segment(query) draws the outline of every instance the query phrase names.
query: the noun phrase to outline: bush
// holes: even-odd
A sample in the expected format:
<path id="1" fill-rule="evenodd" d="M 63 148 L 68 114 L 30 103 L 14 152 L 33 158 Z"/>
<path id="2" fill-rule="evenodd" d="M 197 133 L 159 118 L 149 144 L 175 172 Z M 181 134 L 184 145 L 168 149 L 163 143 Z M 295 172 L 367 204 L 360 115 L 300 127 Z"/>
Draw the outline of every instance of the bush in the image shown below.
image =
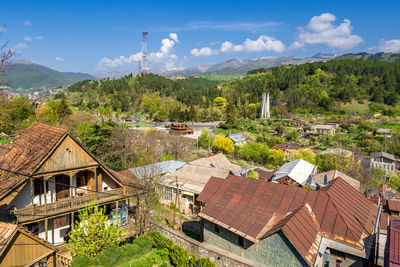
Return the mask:
<path id="1" fill-rule="evenodd" d="M 169 249 L 173 244 L 173 242 L 169 239 L 165 237 L 161 234 L 158 232 L 148 232 L 147 234 L 153 241 L 153 247 L 160 249 L 166 248 Z"/>
<path id="2" fill-rule="evenodd" d="M 170 246 L 170 251 L 169 255 L 171 262 L 173 266 L 189 266 L 190 256 L 188 252 L 188 251 L 179 246 L 175 244 L 171 247 Z"/>

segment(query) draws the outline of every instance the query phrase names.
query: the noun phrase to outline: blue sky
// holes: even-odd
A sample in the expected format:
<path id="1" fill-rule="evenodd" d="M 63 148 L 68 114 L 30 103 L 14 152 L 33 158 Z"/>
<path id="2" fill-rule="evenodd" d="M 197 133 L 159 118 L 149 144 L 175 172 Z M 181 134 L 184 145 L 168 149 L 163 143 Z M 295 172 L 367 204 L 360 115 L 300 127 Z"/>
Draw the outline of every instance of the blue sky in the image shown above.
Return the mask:
<path id="1" fill-rule="evenodd" d="M 0 6 L 3 11 L 0 20 L 0 44 L 5 42 L 17 52 L 17 59 L 27 59 L 61 71 L 77 71 L 95 74 L 100 72 L 119 71 L 137 69 L 141 48 L 141 31 L 145 28 L 149 31 L 148 40 L 148 64 L 150 68 L 174 69 L 234 58 L 243 59 L 272 56 L 310 56 L 318 52 L 340 54 L 351 52 L 400 52 L 400 21 L 398 13 L 400 9 L 400 1 L 306 1 L 237 1 L 233 0 L 227 1 L 102 1 L 44 1 L 38 0 L 32 1 L 2 0 Z"/>

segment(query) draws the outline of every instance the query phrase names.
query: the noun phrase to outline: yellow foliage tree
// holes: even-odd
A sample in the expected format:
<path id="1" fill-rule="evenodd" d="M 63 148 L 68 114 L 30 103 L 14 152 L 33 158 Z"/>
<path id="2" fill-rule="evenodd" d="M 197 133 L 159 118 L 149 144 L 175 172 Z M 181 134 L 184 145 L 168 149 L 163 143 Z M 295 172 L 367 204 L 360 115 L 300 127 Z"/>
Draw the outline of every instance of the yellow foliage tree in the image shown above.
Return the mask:
<path id="1" fill-rule="evenodd" d="M 227 154 L 231 153 L 234 149 L 234 145 L 233 141 L 229 138 L 222 135 L 217 135 L 212 143 L 213 150 L 217 151 L 221 151 L 225 154 Z"/>
<path id="2" fill-rule="evenodd" d="M 313 151 L 309 150 L 299 149 L 301 150 L 295 150 L 289 151 L 288 160 L 291 161 L 299 159 L 302 159 L 309 162 L 313 164 L 315 164 L 316 159 L 316 155 Z"/>
<path id="3" fill-rule="evenodd" d="M 226 106 L 228 102 L 226 98 L 222 97 L 216 97 L 213 102 L 215 106 L 221 109 L 224 109 Z"/>

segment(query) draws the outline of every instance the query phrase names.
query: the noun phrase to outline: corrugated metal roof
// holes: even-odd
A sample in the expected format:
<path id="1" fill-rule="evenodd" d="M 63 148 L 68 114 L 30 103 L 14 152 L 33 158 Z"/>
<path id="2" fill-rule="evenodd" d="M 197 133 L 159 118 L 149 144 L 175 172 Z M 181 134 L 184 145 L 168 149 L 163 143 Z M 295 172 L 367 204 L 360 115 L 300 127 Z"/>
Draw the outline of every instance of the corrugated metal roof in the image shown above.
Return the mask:
<path id="1" fill-rule="evenodd" d="M 213 179 L 212 183 L 206 185 L 204 190 L 205 194 L 201 193 L 198 199 L 207 204 L 200 216 L 215 223 L 256 243 L 267 230 L 283 219 L 288 213 L 298 210 L 306 204 L 310 206 L 316 220 L 320 224 L 319 233 L 333 240 L 339 241 L 356 248 L 361 249 L 370 245 L 364 242 L 366 237 L 372 233 L 377 214 L 377 206 L 364 197 L 361 193 L 349 185 L 342 178 L 337 178 L 330 182 L 328 186 L 318 191 L 280 184 L 251 179 L 230 175 L 224 180 Z M 309 225 L 299 225 L 297 230 L 293 232 L 298 240 L 305 242 L 312 239 L 303 236 Z"/>
<path id="2" fill-rule="evenodd" d="M 205 166 L 201 166 L 197 165 L 187 164 L 175 172 L 174 172 L 169 175 L 162 178 L 158 183 L 162 185 L 176 188 L 176 180 L 177 178 L 180 189 L 184 190 L 198 194 L 203 190 L 205 186 L 212 176 L 222 178 L 224 178 L 229 175 L 230 171 L 227 169 L 222 169 Z"/>
<path id="3" fill-rule="evenodd" d="M 389 244 L 389 266 L 391 267 L 400 266 L 400 221 L 392 221 L 391 223 Z"/>
<path id="4" fill-rule="evenodd" d="M 388 206 L 390 211 L 393 211 L 400 212 L 400 200 L 388 200 Z"/>
<path id="5" fill-rule="evenodd" d="M 275 181 L 283 177 L 287 176 L 301 185 L 304 185 L 311 174 L 313 174 L 314 170 L 316 170 L 316 166 L 302 159 L 297 160 L 286 163 L 276 172 L 275 177 L 271 180 Z"/>
<path id="6" fill-rule="evenodd" d="M 234 143 L 238 143 L 241 142 L 246 141 L 245 137 L 241 134 L 239 133 L 235 133 L 237 134 L 229 134 L 229 136 L 228 136 Z"/>
<path id="7" fill-rule="evenodd" d="M 285 151 L 290 150 L 298 150 L 304 148 L 296 144 L 282 143 L 280 144 L 278 144 L 272 147 L 272 149 L 277 149 Z"/>
<path id="8" fill-rule="evenodd" d="M 242 168 L 239 166 L 230 162 L 228 158 L 222 153 L 220 153 L 207 157 L 201 158 L 190 162 L 189 164 L 195 165 L 199 165 L 213 167 L 223 169 L 227 169 L 231 171 L 232 173 L 240 171 Z"/>

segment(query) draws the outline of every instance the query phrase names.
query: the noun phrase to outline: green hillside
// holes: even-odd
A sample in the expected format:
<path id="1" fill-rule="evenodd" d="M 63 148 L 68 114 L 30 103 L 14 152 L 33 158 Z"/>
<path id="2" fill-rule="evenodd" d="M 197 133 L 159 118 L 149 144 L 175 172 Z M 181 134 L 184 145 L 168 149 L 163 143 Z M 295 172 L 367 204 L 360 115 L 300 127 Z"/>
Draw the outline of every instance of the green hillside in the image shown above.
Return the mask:
<path id="1" fill-rule="evenodd" d="M 22 88 L 27 89 L 34 88 L 32 89 L 40 88 L 51 89 L 55 87 L 62 86 L 66 86 L 84 80 L 94 80 L 97 78 L 89 74 L 81 73 L 63 72 L 59 72 L 41 65 L 28 62 L 18 63 L 19 62 L 12 64 L 5 67 L 9 70 L 1 76 L 1 81 L 6 82 L 13 88 Z"/>
<path id="2" fill-rule="evenodd" d="M 336 58 L 337 59 L 344 59 L 363 60 L 377 61 L 394 62 L 400 62 L 400 53 L 386 53 L 382 52 L 374 54 L 370 54 L 363 52 L 365 53 L 361 53 L 353 54 L 354 53 L 345 54 Z"/>

